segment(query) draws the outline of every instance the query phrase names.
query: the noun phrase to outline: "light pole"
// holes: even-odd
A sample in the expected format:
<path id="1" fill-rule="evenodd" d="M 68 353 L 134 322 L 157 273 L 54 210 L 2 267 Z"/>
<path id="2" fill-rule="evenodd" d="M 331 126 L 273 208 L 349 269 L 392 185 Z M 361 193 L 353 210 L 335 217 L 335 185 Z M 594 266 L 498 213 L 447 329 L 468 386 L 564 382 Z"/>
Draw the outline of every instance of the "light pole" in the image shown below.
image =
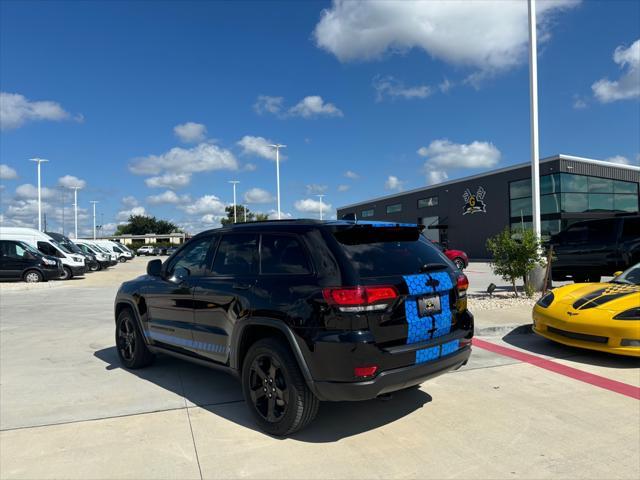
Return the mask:
<path id="1" fill-rule="evenodd" d="M 32 158 L 29 160 L 37 163 L 37 186 L 38 208 L 38 230 L 42 232 L 42 219 L 41 196 L 41 164 L 49 161 L 48 160 L 39 158 Z"/>
<path id="2" fill-rule="evenodd" d="M 93 206 L 93 240 L 96 240 L 96 204 L 100 202 L 96 201 L 90 201 L 90 202 Z"/>
<path id="3" fill-rule="evenodd" d="M 279 148 L 286 148 L 286 145 L 280 144 L 273 144 L 269 147 L 275 148 L 276 152 L 276 163 L 277 185 L 277 213 L 279 221 L 281 218 L 280 195 L 280 181 L 279 158 Z"/>
<path id="4" fill-rule="evenodd" d="M 322 194 L 318 194 L 317 197 L 319 197 L 319 206 L 320 216 L 320 220 L 323 220 L 323 205 L 322 198 L 326 195 Z"/>
<path id="5" fill-rule="evenodd" d="M 75 239 L 78 239 L 78 205 L 77 194 L 80 187 L 74 186 L 76 187 L 69 187 L 74 190 L 74 213 Z"/>
<path id="6" fill-rule="evenodd" d="M 247 205 L 243 205 L 244 213 L 244 223 L 248 222 L 247 221 L 247 210 L 248 206 Z"/>
<path id="7" fill-rule="evenodd" d="M 65 231 L 65 210 L 66 194 L 65 187 L 60 187 L 61 196 L 62 218 L 62 234 L 64 237 Z"/>
<path id="8" fill-rule="evenodd" d="M 541 232 L 540 207 L 539 162 L 538 110 L 537 71 L 537 43 L 536 20 L 535 0 L 528 0 L 529 36 L 530 97 L 531 149 L 532 198 L 532 221 L 533 231 L 536 237 L 540 240 Z"/>
<path id="9" fill-rule="evenodd" d="M 233 184 L 233 207 L 234 219 L 234 223 L 238 222 L 237 221 L 236 199 L 236 185 L 241 182 L 233 180 L 235 181 L 231 181 L 227 182 Z"/>

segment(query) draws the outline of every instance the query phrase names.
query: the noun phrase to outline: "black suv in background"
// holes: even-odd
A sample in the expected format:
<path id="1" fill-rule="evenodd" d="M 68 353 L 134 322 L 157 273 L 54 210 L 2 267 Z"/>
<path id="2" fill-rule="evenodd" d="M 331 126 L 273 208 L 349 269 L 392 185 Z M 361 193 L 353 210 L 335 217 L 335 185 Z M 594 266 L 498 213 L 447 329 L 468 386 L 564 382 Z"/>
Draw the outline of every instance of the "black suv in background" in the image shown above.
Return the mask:
<path id="1" fill-rule="evenodd" d="M 240 377 L 246 402 L 260 427 L 273 435 L 287 435 L 305 426 L 314 418 L 320 401 L 363 400 L 410 387 L 465 364 L 470 354 L 474 318 L 466 308 L 467 278 L 425 237 L 417 225 L 341 221 L 325 222 L 298 220 L 244 223 L 198 234 L 164 262 L 150 261 L 145 275 L 122 285 L 115 299 L 116 345 L 121 362 L 128 368 L 145 367 L 160 352 L 229 371 Z"/>
<path id="2" fill-rule="evenodd" d="M 550 242 L 553 248 L 555 258 L 552 264 L 552 279 L 557 281 L 564 280 L 568 275 L 576 282 L 599 282 L 601 276 L 612 275 L 617 271 L 623 271 L 640 261 L 640 216 L 634 215 L 603 219 L 591 220 L 574 223 L 563 231 L 551 237 Z"/>
<path id="3" fill-rule="evenodd" d="M 0 279 L 5 280 L 23 280 L 29 283 L 41 282 L 60 278 L 63 273 L 63 268 L 61 262 L 54 257 L 45 256 L 33 247 L 21 241 L 9 240 L 0 240 Z"/>

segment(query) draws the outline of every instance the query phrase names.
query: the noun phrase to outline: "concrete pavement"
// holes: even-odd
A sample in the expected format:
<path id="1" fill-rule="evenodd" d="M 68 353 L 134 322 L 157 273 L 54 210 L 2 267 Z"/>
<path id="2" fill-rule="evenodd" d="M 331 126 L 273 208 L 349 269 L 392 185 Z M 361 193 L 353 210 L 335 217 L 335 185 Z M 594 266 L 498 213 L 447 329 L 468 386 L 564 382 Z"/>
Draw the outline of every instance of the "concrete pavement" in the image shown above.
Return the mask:
<path id="1" fill-rule="evenodd" d="M 57 289 L 0 292 L 0 478 L 320 478 L 640 478 L 640 401 L 476 347 L 467 367 L 427 382 L 418 390 L 401 391 L 387 401 L 322 404 L 316 421 L 303 431 L 287 439 L 272 438 L 255 429 L 235 380 L 221 373 L 167 357 L 159 357 L 153 367 L 133 372 L 120 368 L 114 350 L 112 305 L 117 283 L 144 270 L 145 260 L 137 259 L 110 272 L 92 274 L 88 283 L 78 281 Z M 632 385 L 640 386 L 640 365 L 637 360 L 587 352 L 554 344 L 535 335 L 484 336 L 485 340 Z M 501 311 L 505 321 L 517 314 Z"/>

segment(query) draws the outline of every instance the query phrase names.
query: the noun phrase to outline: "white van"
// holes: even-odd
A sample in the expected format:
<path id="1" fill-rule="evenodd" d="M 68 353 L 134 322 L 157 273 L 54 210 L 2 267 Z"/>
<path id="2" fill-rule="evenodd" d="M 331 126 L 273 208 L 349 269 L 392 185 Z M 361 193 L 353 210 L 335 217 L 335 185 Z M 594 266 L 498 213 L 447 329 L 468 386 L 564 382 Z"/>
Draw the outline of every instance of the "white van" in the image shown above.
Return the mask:
<path id="1" fill-rule="evenodd" d="M 64 274 L 59 278 L 66 280 L 78 276 L 83 276 L 86 270 L 85 258 L 78 254 L 73 253 L 50 237 L 37 229 L 17 227 L 0 227 L 0 239 L 5 240 L 16 240 L 24 242 L 36 248 L 43 254 L 54 257 L 59 258 L 63 266 Z"/>
<path id="2" fill-rule="evenodd" d="M 107 248 L 105 246 L 101 245 L 96 241 L 83 239 L 78 239 L 74 241 L 77 244 L 81 244 L 89 246 L 93 250 L 97 251 L 106 256 L 108 263 L 111 266 L 118 264 L 118 257 L 116 253 L 111 251 Z"/>
<path id="3" fill-rule="evenodd" d="M 121 245 L 111 240 L 102 239 L 100 240 L 93 240 L 93 242 L 103 247 L 112 252 L 117 254 L 118 261 L 123 263 L 135 257 Z"/>

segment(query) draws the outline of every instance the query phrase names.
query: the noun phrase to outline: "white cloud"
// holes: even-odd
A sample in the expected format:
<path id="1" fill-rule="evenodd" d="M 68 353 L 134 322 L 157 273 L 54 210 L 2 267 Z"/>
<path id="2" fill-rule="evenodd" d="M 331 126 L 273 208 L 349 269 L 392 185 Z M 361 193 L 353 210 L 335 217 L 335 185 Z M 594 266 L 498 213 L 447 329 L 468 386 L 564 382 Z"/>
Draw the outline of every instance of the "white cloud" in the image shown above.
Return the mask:
<path id="1" fill-rule="evenodd" d="M 631 163 L 629 159 L 628 158 L 621 155 L 617 155 L 605 159 L 605 161 L 619 164 L 628 165 Z"/>
<path id="2" fill-rule="evenodd" d="M 67 188 L 76 188 L 76 187 L 81 189 L 86 187 L 86 181 L 74 176 L 70 175 L 66 175 L 59 178 L 58 181 L 58 185 Z"/>
<path id="3" fill-rule="evenodd" d="M 133 196 L 126 196 L 121 199 L 122 204 L 126 207 L 130 207 L 128 208 L 134 207 L 139 205 L 139 203 L 137 199 Z"/>
<path id="4" fill-rule="evenodd" d="M 420 156 L 427 157 L 428 161 L 424 164 L 426 168 L 442 167 L 453 168 L 487 168 L 495 166 L 499 161 L 501 157 L 501 153 L 492 143 L 475 141 L 469 144 L 460 144 L 454 143 L 446 139 L 433 140 L 427 147 L 420 147 L 417 152 Z"/>
<path id="5" fill-rule="evenodd" d="M 443 93 L 447 93 L 453 86 L 453 85 L 446 77 L 438 86 L 439 90 Z"/>
<path id="6" fill-rule="evenodd" d="M 359 178 L 359 175 L 356 173 L 350 170 L 347 170 L 344 174 L 345 177 L 351 179 L 355 180 Z"/>
<path id="7" fill-rule="evenodd" d="M 320 194 L 324 194 L 328 189 L 328 185 L 312 184 L 307 184 L 305 188 L 306 188 L 306 194 L 309 195 Z"/>
<path id="8" fill-rule="evenodd" d="M 12 168 L 5 164 L 0 164 L 0 179 L 5 180 L 9 180 L 17 178 L 17 174 L 16 170 Z"/>
<path id="9" fill-rule="evenodd" d="M 276 220 L 278 219 L 278 215 L 276 210 L 273 209 L 268 212 L 267 211 L 268 219 L 271 220 Z M 281 218 L 279 219 L 289 219 L 294 218 L 292 214 L 288 212 L 285 212 L 281 211 Z M 261 212 L 256 212 L 259 213 Z"/>
<path id="10" fill-rule="evenodd" d="M 586 99 L 578 95 L 574 95 L 573 98 L 573 108 L 576 109 L 584 109 L 588 107 L 588 103 Z"/>
<path id="11" fill-rule="evenodd" d="M 246 163 L 242 169 L 242 170 L 248 172 L 252 172 L 256 170 L 257 169 L 257 165 L 253 163 Z"/>
<path id="12" fill-rule="evenodd" d="M 263 95 L 259 95 L 257 100 L 254 106 L 254 110 L 259 114 L 269 113 L 271 114 L 278 115 L 281 113 L 283 104 L 283 97 L 279 97 Z"/>
<path id="13" fill-rule="evenodd" d="M 221 215 L 225 215 L 225 205 L 216 195 L 206 195 L 199 198 L 193 203 L 179 207 L 185 211 L 188 215 L 204 215 L 208 214 Z"/>
<path id="14" fill-rule="evenodd" d="M 401 180 L 396 176 L 390 175 L 387 179 L 385 183 L 385 189 L 390 190 L 402 191 L 406 182 Z"/>
<path id="15" fill-rule="evenodd" d="M 377 59 L 388 53 L 404 52 L 413 48 L 423 49 L 432 57 L 454 65 L 469 66 L 484 71 L 501 71 L 522 63 L 526 59 L 528 40 L 527 17 L 527 6 L 525 1 L 476 1 L 472 2 L 414 1 L 378 1 L 334 0 L 330 8 L 323 10 L 321 18 L 314 31 L 316 44 L 334 55 L 342 62 Z M 558 0 L 537 3 L 539 39 L 541 43 L 549 38 L 550 20 L 553 14 L 577 5 L 579 0 Z"/>
<path id="16" fill-rule="evenodd" d="M 274 198 L 272 194 L 265 190 L 260 188 L 252 188 L 244 193 L 244 201 L 247 203 L 254 203 L 259 204 L 270 203 L 274 201 Z"/>
<path id="17" fill-rule="evenodd" d="M 341 184 L 342 185 L 338 185 L 337 190 L 339 192 L 345 192 L 349 190 L 350 188 L 350 186 L 349 185 Z"/>
<path id="18" fill-rule="evenodd" d="M 376 91 L 376 101 L 379 102 L 383 101 L 386 96 L 392 99 L 400 98 L 407 99 L 424 99 L 431 95 L 433 91 L 431 87 L 427 85 L 421 85 L 409 87 L 405 86 L 403 82 L 391 76 L 379 77 L 381 76 L 375 76 L 373 82 L 373 86 Z"/>
<path id="19" fill-rule="evenodd" d="M 152 205 L 165 204 L 173 204 L 186 203 L 190 201 L 190 197 L 187 195 L 178 196 L 173 190 L 168 190 L 160 194 L 147 197 L 147 202 Z"/>
<path id="20" fill-rule="evenodd" d="M 323 213 L 328 215 L 333 205 L 313 199 L 308 198 L 304 199 L 298 200 L 294 202 L 294 207 L 297 211 L 305 213 L 311 213 L 319 215 L 320 210 L 320 206 L 322 205 Z"/>
<path id="21" fill-rule="evenodd" d="M 37 193 L 38 191 L 37 186 L 30 184 L 22 184 L 16 188 L 16 199 L 37 199 L 38 194 Z M 45 187 L 41 187 L 41 199 L 50 199 L 56 197 L 56 190 Z"/>
<path id="22" fill-rule="evenodd" d="M 70 114 L 63 109 L 60 104 L 52 101 L 31 101 L 22 95 L 14 93 L 0 92 L 0 129 L 5 130 L 18 128 L 30 121 L 44 120 L 57 121 L 64 120 L 70 118 Z"/>
<path id="23" fill-rule="evenodd" d="M 203 141 L 206 138 L 207 130 L 205 125 L 193 122 L 187 122 L 187 123 L 176 125 L 173 130 L 175 135 L 183 142 L 188 143 L 194 143 Z"/>
<path id="24" fill-rule="evenodd" d="M 596 98 L 603 103 L 607 103 L 619 100 L 633 99 L 640 97 L 640 38 L 629 47 L 619 46 L 615 49 L 613 56 L 614 61 L 624 72 L 618 80 L 611 81 L 607 78 L 600 79 L 592 85 L 592 89 Z"/>
<path id="25" fill-rule="evenodd" d="M 210 143 L 203 143 L 188 149 L 176 147 L 160 155 L 151 155 L 134 159 L 128 167 L 131 172 L 138 175 L 158 175 L 163 171 L 175 173 L 189 173 L 219 170 L 238 170 L 238 163 L 232 152 Z"/>
<path id="26" fill-rule="evenodd" d="M 253 155 L 272 160 L 276 159 L 275 149 L 269 146 L 273 144 L 271 140 L 256 136 L 245 135 L 237 144 L 242 148 L 242 155 Z M 281 151 L 280 159 L 284 158 Z"/>
<path id="27" fill-rule="evenodd" d="M 191 174 L 185 173 L 166 173 L 162 175 L 146 178 L 144 183 L 151 188 L 165 188 L 176 189 L 187 186 L 190 182 Z"/>
<path id="28" fill-rule="evenodd" d="M 427 185 L 433 185 L 441 183 L 445 181 L 449 178 L 447 173 L 443 170 L 426 170 L 427 180 Z"/>
<path id="29" fill-rule="evenodd" d="M 130 209 L 126 209 L 119 211 L 116 215 L 116 220 L 120 222 L 126 222 L 130 216 L 143 216 L 147 215 L 145 208 L 141 206 L 135 206 Z"/>
<path id="30" fill-rule="evenodd" d="M 299 116 L 305 118 L 310 118 L 318 116 L 332 116 L 343 117 L 343 112 L 332 103 L 325 103 L 321 96 L 314 95 L 312 96 L 308 96 L 304 98 L 297 104 L 288 110 L 288 115 L 293 116 Z"/>

